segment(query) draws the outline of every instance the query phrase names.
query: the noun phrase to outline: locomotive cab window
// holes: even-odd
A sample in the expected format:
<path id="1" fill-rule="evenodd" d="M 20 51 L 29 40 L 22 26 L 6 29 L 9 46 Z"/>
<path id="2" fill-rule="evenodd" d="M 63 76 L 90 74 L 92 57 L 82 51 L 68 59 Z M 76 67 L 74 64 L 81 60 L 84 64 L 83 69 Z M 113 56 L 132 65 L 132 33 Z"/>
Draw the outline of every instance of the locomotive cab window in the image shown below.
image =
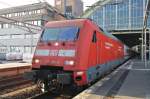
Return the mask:
<path id="1" fill-rule="evenodd" d="M 74 27 L 70 26 L 71 27 L 62 27 L 50 28 L 46 28 L 43 32 L 41 37 L 41 41 L 57 41 L 55 40 L 60 41 L 72 41 L 76 40 L 79 34 L 79 28 L 78 27 Z"/>
<path id="2" fill-rule="evenodd" d="M 93 32 L 92 42 L 95 43 L 97 42 L 96 31 Z"/>

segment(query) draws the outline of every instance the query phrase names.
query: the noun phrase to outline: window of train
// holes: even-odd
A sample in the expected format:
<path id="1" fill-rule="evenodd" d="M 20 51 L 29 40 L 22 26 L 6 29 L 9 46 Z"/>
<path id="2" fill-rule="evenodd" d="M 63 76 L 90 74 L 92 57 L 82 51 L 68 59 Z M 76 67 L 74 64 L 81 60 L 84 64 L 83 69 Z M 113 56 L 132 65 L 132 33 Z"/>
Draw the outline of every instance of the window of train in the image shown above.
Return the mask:
<path id="1" fill-rule="evenodd" d="M 44 30 L 41 38 L 41 41 L 53 41 L 57 40 L 62 41 L 71 41 L 77 39 L 78 31 L 79 33 L 79 28 L 77 27 L 60 27 L 56 28 L 48 28 Z"/>
<path id="2" fill-rule="evenodd" d="M 94 31 L 92 39 L 92 42 L 95 43 L 97 42 L 96 31 Z"/>

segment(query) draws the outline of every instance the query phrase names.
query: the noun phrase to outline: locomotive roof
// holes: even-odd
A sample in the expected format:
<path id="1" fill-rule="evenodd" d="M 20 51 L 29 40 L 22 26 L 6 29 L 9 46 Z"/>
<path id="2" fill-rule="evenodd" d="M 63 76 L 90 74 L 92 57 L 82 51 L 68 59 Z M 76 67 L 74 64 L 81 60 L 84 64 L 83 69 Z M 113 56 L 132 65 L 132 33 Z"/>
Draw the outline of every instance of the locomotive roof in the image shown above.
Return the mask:
<path id="1" fill-rule="evenodd" d="M 67 20 L 57 21 L 53 21 L 49 22 L 44 26 L 47 27 L 60 27 L 69 26 L 73 26 L 82 27 L 84 23 L 87 19 L 76 19 L 74 20 Z"/>
<path id="2" fill-rule="evenodd" d="M 102 33 L 107 36 L 113 39 L 117 40 L 121 42 L 118 38 L 108 32 L 97 25 L 97 24 L 94 23 L 96 22 L 91 21 L 98 27 L 99 27 L 99 29 L 101 32 Z"/>
<path id="3" fill-rule="evenodd" d="M 105 35 L 107 35 L 107 36 L 116 40 L 118 40 L 121 41 L 113 35 L 108 32 L 105 30 L 104 30 L 101 32 Z M 100 30 L 101 30 L 101 29 L 100 28 Z"/>
<path id="4" fill-rule="evenodd" d="M 72 20 L 67 20 L 57 21 L 53 21 L 49 22 L 44 26 L 47 28 L 54 27 L 58 27 L 71 26 L 82 27 L 85 21 L 89 20 L 98 27 L 92 20 L 88 19 L 76 19 Z M 109 33 L 105 30 L 104 30 L 100 27 L 99 26 L 99 30 L 105 35 L 113 39 L 120 41 L 120 40 L 111 34 Z"/>

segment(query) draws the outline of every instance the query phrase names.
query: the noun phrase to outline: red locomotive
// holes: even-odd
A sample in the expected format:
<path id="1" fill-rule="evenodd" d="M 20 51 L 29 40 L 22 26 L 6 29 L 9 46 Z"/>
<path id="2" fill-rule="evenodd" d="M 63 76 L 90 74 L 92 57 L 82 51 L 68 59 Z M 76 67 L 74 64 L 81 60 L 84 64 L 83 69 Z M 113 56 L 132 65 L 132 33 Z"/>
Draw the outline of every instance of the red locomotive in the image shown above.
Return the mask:
<path id="1" fill-rule="evenodd" d="M 107 71 L 107 73 L 127 59 L 125 54 L 126 50 L 123 43 L 121 42 L 116 38 L 110 34 L 105 32 L 99 27 L 90 20 L 88 19 L 76 19 L 74 20 L 68 20 L 60 21 L 48 22 L 45 27 L 40 38 L 35 51 L 32 63 L 33 74 L 34 79 L 40 86 L 42 90 L 43 91 L 48 90 L 55 87 L 56 88 L 60 87 L 62 85 L 68 85 L 83 86 L 89 84 L 106 73 Z"/>

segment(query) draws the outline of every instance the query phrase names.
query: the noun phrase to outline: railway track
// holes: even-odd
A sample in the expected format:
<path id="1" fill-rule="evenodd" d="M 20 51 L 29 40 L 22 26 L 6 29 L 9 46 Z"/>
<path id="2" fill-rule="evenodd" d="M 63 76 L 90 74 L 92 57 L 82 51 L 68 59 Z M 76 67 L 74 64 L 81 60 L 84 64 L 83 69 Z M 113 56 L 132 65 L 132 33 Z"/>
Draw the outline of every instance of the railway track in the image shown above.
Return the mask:
<path id="1" fill-rule="evenodd" d="M 32 85 L 34 86 L 30 86 L 30 87 L 19 90 L 17 90 L 13 92 L 8 93 L 1 96 L 0 99 L 70 99 L 74 96 L 77 95 L 72 93 L 73 92 L 68 92 L 65 88 L 61 94 L 57 94 L 49 92 L 41 93 L 41 91 L 35 86 L 37 85 Z"/>
<path id="2" fill-rule="evenodd" d="M 47 93 L 49 92 L 46 93 L 37 95 L 33 97 L 27 98 L 28 99 L 70 99 L 74 96 L 68 95 L 62 95 L 64 94 L 59 95 L 51 93 Z"/>
<path id="3" fill-rule="evenodd" d="M 16 90 L 12 92 L 6 93 L 0 96 L 0 99 L 28 99 L 26 98 L 31 97 L 35 95 L 40 93 L 40 92 L 35 85 L 32 85 L 18 90 Z"/>
<path id="4" fill-rule="evenodd" d="M 50 99 L 48 98 L 50 97 L 54 99 L 70 99 L 74 96 L 72 92 L 69 91 L 64 88 L 64 89 L 61 94 L 55 94 L 50 92 L 42 93 L 41 92 L 37 87 L 36 85 L 35 85 L 29 80 L 24 79 L 22 75 L 16 75 L 14 76 L 2 78 L 0 78 L 0 99 L 44 99 L 42 98 L 46 99 Z"/>
<path id="5" fill-rule="evenodd" d="M 30 97 L 35 94 L 39 93 L 36 89 L 36 87 L 30 80 L 24 79 L 23 75 L 17 75 L 13 76 L 0 78 L 0 99 L 27 99 L 25 98 Z"/>
<path id="6" fill-rule="evenodd" d="M 65 88 L 61 94 L 58 94 L 50 92 L 43 93 L 37 94 L 31 97 L 27 98 L 28 99 L 70 99 L 76 95 L 77 95 L 77 93 L 75 94 L 71 92 L 68 92 Z"/>
<path id="7" fill-rule="evenodd" d="M 64 86 L 59 92 L 57 91 L 52 91 L 52 90 L 48 92 L 42 93 L 40 93 L 32 95 L 32 97 L 28 97 L 27 99 L 70 99 L 74 96 L 78 94 L 76 93 L 75 95 L 73 91 L 72 93 L 69 89 L 71 88 L 67 86 Z"/>
<path id="8" fill-rule="evenodd" d="M 23 88 L 24 88 L 33 84 L 30 80 L 27 80 L 23 78 L 23 75 L 14 75 L 16 76 L 5 77 L 4 79 L 4 77 L 0 79 L 0 95 L 11 92 L 18 89 Z"/>
<path id="9" fill-rule="evenodd" d="M 8 80 L 10 80 L 21 77 L 23 75 L 15 75 L 11 76 L 5 76 L 0 78 L 0 82 Z"/>

